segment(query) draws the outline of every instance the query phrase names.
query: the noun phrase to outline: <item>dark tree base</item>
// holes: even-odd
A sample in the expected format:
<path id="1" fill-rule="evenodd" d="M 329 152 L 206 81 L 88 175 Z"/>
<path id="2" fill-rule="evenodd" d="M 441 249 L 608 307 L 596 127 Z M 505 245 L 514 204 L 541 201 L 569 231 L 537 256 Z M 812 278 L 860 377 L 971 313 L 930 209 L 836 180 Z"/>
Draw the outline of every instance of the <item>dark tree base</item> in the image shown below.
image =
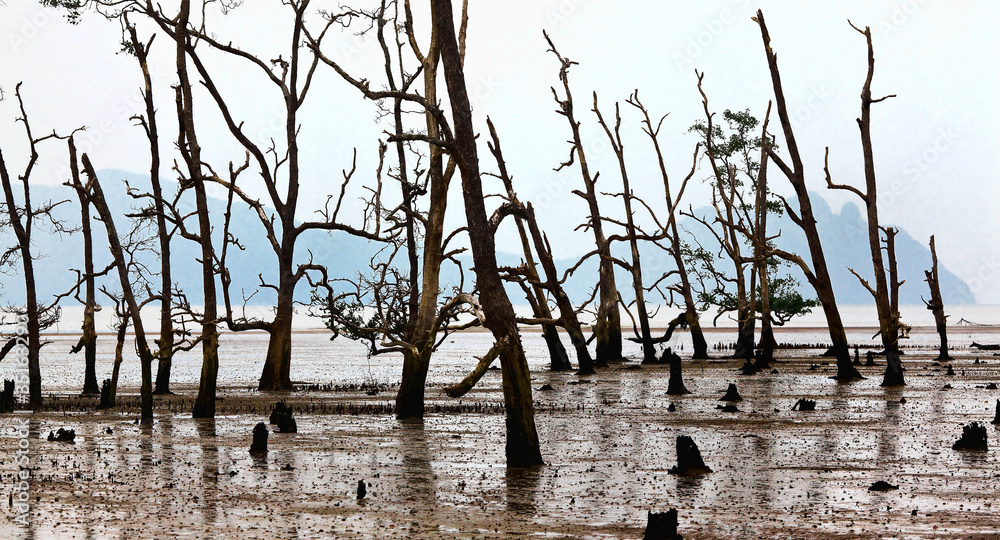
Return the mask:
<path id="1" fill-rule="evenodd" d="M 724 396 L 719 401 L 742 401 L 743 399 L 740 395 L 735 384 L 736 383 L 730 383 Z"/>
<path id="2" fill-rule="evenodd" d="M 977 422 L 973 422 L 963 427 L 963 433 L 960 439 L 955 442 L 952 446 L 953 450 L 984 451 L 988 450 L 987 432 L 985 426 Z"/>
<path id="3" fill-rule="evenodd" d="M 268 451 L 267 441 L 268 437 L 268 431 L 267 427 L 262 421 L 256 424 L 253 430 L 253 439 L 252 444 L 249 450 L 251 454 L 266 454 Z"/>
<path id="4" fill-rule="evenodd" d="M 712 472 L 712 469 L 707 466 L 704 462 L 698 447 L 691 437 L 687 436 L 678 436 L 676 441 L 677 451 L 677 465 L 671 468 L 668 472 L 672 474 L 684 475 L 703 474 Z"/>
<path id="5" fill-rule="evenodd" d="M 643 540 L 683 540 L 681 536 L 677 533 L 678 523 L 678 513 L 675 508 L 663 513 L 654 513 L 648 510 L 647 517 L 647 524 L 644 535 Z"/>

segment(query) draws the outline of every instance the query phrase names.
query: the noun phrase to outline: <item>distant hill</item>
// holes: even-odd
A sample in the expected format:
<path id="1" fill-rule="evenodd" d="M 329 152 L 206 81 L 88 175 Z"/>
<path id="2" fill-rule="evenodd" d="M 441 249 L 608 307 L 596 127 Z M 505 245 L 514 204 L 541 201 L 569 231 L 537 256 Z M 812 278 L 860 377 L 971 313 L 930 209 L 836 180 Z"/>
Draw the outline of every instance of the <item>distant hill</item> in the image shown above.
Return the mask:
<path id="1" fill-rule="evenodd" d="M 237 232 L 240 243 L 246 248 L 243 252 L 230 247 L 229 266 L 233 279 L 232 298 L 235 307 L 242 304 L 242 289 L 248 296 L 258 289 L 261 274 L 267 282 L 274 283 L 277 270 L 276 256 L 265 238 L 261 221 L 242 203 L 234 200 L 231 230 Z M 83 244 L 81 234 L 58 237 L 42 229 L 36 229 L 33 238 L 33 252 L 44 256 L 35 265 L 40 297 L 48 298 L 71 287 L 76 277 L 67 268 L 83 268 Z M 307 262 L 311 251 L 316 261 L 329 265 L 332 277 L 353 277 L 359 268 L 367 268 L 375 247 L 369 241 L 341 233 L 330 234 L 324 231 L 309 231 L 300 238 L 296 251 L 296 263 Z M 177 235 L 172 242 L 172 277 L 186 293 L 193 304 L 201 304 L 202 287 L 200 269 L 200 246 Z M 151 190 L 149 176 L 116 170 L 100 170 L 98 174 L 112 212 L 121 217 L 139 205 L 125 192 L 123 180 L 128 180 L 130 185 L 144 191 Z M 32 198 L 34 205 L 46 200 L 70 200 L 57 208 L 57 217 L 71 226 L 80 226 L 80 208 L 75 192 L 66 186 L 32 186 Z M 20 268 L 16 275 L 0 274 L 0 302 L 17 304 L 25 302 Z M 209 207 L 213 222 L 213 245 L 221 247 L 222 225 L 226 201 L 209 197 Z M 95 266 L 101 268 L 110 261 L 105 233 L 100 223 L 94 222 Z M 272 289 L 261 289 L 249 300 L 248 305 L 273 305 L 277 298 Z M 160 267 L 156 253 L 147 253 L 143 260 L 154 271 Z M 13 245 L 13 232 L 3 230 L 0 234 L 0 246 Z M 309 295 L 308 286 L 303 282 L 297 290 L 297 299 L 307 302 Z M 177 185 L 172 182 L 164 182 L 165 193 L 174 193 Z M 193 197 L 182 201 L 188 212 L 194 209 Z M 125 218 L 116 223 L 121 234 L 125 232 Z M 223 300 L 220 289 L 219 304 Z M 115 288 L 113 279 L 109 288 Z"/>
<path id="2" fill-rule="evenodd" d="M 813 204 L 838 301 L 843 304 L 871 304 L 871 296 L 846 269 L 850 265 L 866 277 L 872 274 L 865 220 L 856 206 L 847 203 L 839 214 L 834 214 L 821 196 L 813 194 Z M 244 251 L 232 251 L 229 257 L 234 305 L 242 304 L 242 295 L 255 293 L 248 305 L 273 305 L 276 293 L 269 289 L 258 289 L 258 274 L 271 283 L 276 273 L 276 260 L 257 217 L 238 201 L 234 205 L 232 230 L 237 232 Z M 379 246 L 345 233 L 308 232 L 301 238 L 297 249 L 296 262 L 306 262 L 311 251 L 315 261 L 328 265 L 331 277 L 350 278 L 365 269 Z M 58 236 L 36 229 L 33 250 L 46 257 L 36 263 L 39 292 L 44 299 L 68 289 L 76 276 L 66 269 L 82 267 L 82 241 L 80 235 Z M 901 230 L 896 240 L 900 277 L 907 281 L 900 290 L 900 303 L 918 304 L 928 296 L 923 273 L 932 264 L 926 243 L 914 239 Z M 195 259 L 200 256 L 200 246 L 178 237 L 173 240 L 173 277 L 194 304 L 200 304 L 201 288 L 200 266 Z M 122 181 L 127 179 L 132 186 L 144 190 L 149 188 L 149 176 L 115 170 L 103 170 L 98 172 L 112 212 L 122 216 L 138 204 L 125 193 Z M 64 186 L 33 186 L 32 197 L 36 204 L 46 200 L 70 200 L 57 208 L 57 216 L 71 226 L 79 224 L 79 206 L 74 191 Z M 801 254 L 808 260 L 808 248 L 803 234 L 787 217 L 770 219 L 769 232 L 782 232 L 779 242 L 784 249 Z M 967 284 L 950 272 L 942 260 L 940 269 L 942 292 L 946 304 L 975 304 L 975 299 Z M 568 282 L 567 291 L 574 302 L 587 298 L 596 282 L 597 259 L 592 257 Z M 673 267 L 673 261 L 657 248 L 645 245 L 642 249 L 644 275 L 650 280 Z M 17 304 L 25 301 L 20 275 L 8 273 L 0 275 L 0 302 Z M 221 223 L 225 208 L 225 200 L 210 198 L 210 213 L 216 221 L 213 237 L 216 246 L 221 245 Z M 95 222 L 96 263 L 100 268 L 109 261 L 103 229 Z M 710 249 L 711 238 L 698 223 L 686 218 L 680 223 Z M 619 268 L 617 272 L 619 288 L 626 301 L 632 298 L 630 276 Z M 458 281 L 458 272 L 448 263 L 443 271 L 442 288 Z M 499 264 L 516 266 L 521 260 L 520 254 L 498 253 Z M 523 293 L 517 286 L 507 286 L 514 304 L 525 304 Z M 13 245 L 12 231 L 0 231 L 0 246 Z M 297 290 L 296 299 L 307 302 L 310 292 L 304 282 Z M 471 257 L 465 255 L 466 281 L 474 280 Z M 791 273 L 801 280 L 806 296 L 814 296 L 798 269 L 791 269 Z M 155 253 L 147 253 L 144 260 L 153 270 L 159 267 Z M 575 258 L 556 261 L 561 273 L 575 262 Z M 617 246 L 620 256 L 628 257 L 627 245 Z M 165 190 L 173 192 L 176 185 L 165 183 Z M 193 210 L 193 201 L 185 200 L 186 207 Z M 709 210 L 703 207 L 695 212 L 705 214 Z"/>
<path id="3" fill-rule="evenodd" d="M 870 282 L 873 274 L 867 234 L 867 221 L 856 205 L 847 203 L 839 214 L 835 214 L 820 194 L 812 193 L 811 198 L 827 262 L 838 303 L 846 305 L 872 304 L 873 297 L 846 268 L 852 267 Z M 904 229 L 896 237 L 896 248 L 899 277 L 906 282 L 899 290 L 900 304 L 922 304 L 921 297 L 930 298 L 923 272 L 931 267 L 931 255 L 926 242 L 913 239 Z M 782 234 L 775 242 L 787 251 L 799 254 L 811 264 L 806 239 L 801 230 L 786 216 L 769 218 L 768 234 Z M 945 261 L 938 260 L 942 296 L 946 304 L 976 304 L 975 297 L 966 283 L 947 269 Z M 588 297 L 596 280 L 597 260 L 593 259 L 582 265 L 567 285 L 567 293 L 574 299 Z M 650 246 L 640 247 L 645 279 L 652 279 L 673 267 L 673 261 L 657 248 Z M 684 218 L 679 223 L 689 234 L 682 233 L 690 243 L 692 235 L 709 251 L 717 252 L 717 243 L 703 225 L 689 218 Z M 618 286 L 626 301 L 633 298 L 630 275 L 619 269 L 616 273 Z M 786 270 L 800 281 L 803 293 L 808 297 L 815 297 L 804 276 L 796 266 Z M 576 259 L 556 261 L 560 271 L 574 264 Z M 621 244 L 616 247 L 620 256 L 628 260 L 627 245 Z M 694 210 L 695 215 L 706 216 L 715 209 L 705 207 Z M 508 264 L 516 264 L 517 256 L 505 255 Z M 521 299 L 522 294 L 518 291 L 515 298 Z"/>

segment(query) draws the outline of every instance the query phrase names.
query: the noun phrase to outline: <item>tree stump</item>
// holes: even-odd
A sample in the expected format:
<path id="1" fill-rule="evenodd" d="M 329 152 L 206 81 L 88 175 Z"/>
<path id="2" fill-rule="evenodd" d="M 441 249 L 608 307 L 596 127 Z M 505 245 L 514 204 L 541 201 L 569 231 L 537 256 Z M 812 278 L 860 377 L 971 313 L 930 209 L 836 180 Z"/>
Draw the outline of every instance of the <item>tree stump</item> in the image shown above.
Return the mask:
<path id="1" fill-rule="evenodd" d="M 740 395 L 735 384 L 736 383 L 730 383 L 724 396 L 719 401 L 742 401 L 743 399 Z"/>
<path id="2" fill-rule="evenodd" d="M 357 500 L 361 500 L 365 498 L 367 493 L 365 481 L 363 479 L 358 481 L 357 488 Z"/>
<path id="3" fill-rule="evenodd" d="M 69 429 L 59 428 L 54 434 L 51 430 L 47 439 L 48 441 L 61 442 L 75 443 L 75 430 Z"/>
<path id="4" fill-rule="evenodd" d="M 4 379 L 4 387 L 2 392 L 0 392 L 0 413 L 9 413 L 13 412 L 15 404 L 14 395 L 15 382 L 12 380 L 8 380 Z"/>
<path id="5" fill-rule="evenodd" d="M 111 379 L 105 379 L 102 383 L 100 393 L 100 401 L 97 409 L 106 409 L 111 407 L 110 401 Z"/>
<path id="6" fill-rule="evenodd" d="M 987 431 L 984 425 L 977 422 L 973 422 L 963 427 L 963 433 L 960 439 L 955 442 L 952 446 L 953 450 L 982 451 L 988 451 Z"/>
<path id="7" fill-rule="evenodd" d="M 678 511 L 671 508 L 668 512 L 659 513 L 647 512 L 647 525 L 644 534 L 643 540 L 682 540 L 682 536 L 677 533 L 678 523 Z"/>
<path id="8" fill-rule="evenodd" d="M 683 382 L 682 371 L 681 358 L 668 347 L 661 356 L 660 363 L 669 363 L 670 371 L 667 394 L 670 395 L 681 395 L 691 393 L 686 388 Z"/>
<path id="9" fill-rule="evenodd" d="M 712 471 L 704 462 L 698 447 L 691 437 L 682 435 L 677 437 L 676 441 L 677 451 L 677 465 L 670 469 L 669 473 L 673 474 L 686 475 L 710 473 Z"/>
<path id="10" fill-rule="evenodd" d="M 791 410 L 796 411 L 815 411 L 816 401 L 803 398 L 800 398 L 793 406 Z"/>
<path id="11" fill-rule="evenodd" d="M 277 433 L 297 433 L 297 424 L 293 416 L 293 409 L 286 405 L 283 400 L 275 405 L 269 419 L 269 423 L 277 426 Z"/>
<path id="12" fill-rule="evenodd" d="M 268 451 L 267 441 L 268 437 L 268 431 L 267 426 L 262 421 L 256 424 L 253 430 L 253 440 L 250 449 L 250 454 L 266 454 Z"/>
<path id="13" fill-rule="evenodd" d="M 992 424 L 996 425 L 1000 424 L 1000 400 L 999 398 L 996 402 L 996 409 L 995 416 L 992 422 Z"/>

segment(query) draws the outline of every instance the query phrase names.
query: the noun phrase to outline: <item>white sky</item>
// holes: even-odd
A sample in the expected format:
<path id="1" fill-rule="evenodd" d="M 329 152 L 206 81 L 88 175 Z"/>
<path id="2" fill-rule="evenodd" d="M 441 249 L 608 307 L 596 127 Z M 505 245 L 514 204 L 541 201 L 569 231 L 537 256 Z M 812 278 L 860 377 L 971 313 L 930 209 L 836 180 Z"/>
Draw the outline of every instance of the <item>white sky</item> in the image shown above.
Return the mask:
<path id="1" fill-rule="evenodd" d="M 873 128 L 882 222 L 903 227 L 920 242 L 935 233 L 941 262 L 969 283 L 980 302 L 1000 303 L 1000 229 L 994 209 L 1000 198 L 998 151 L 1000 147 L 1000 3 L 988 1 L 934 2 L 928 0 L 799 2 L 726 0 L 712 2 L 563 0 L 491 2 L 472 0 L 466 73 L 482 133 L 488 114 L 497 125 L 519 196 L 533 202 L 559 257 L 588 251 L 588 236 L 572 230 L 587 212 L 582 201 L 568 192 L 582 185 L 576 170 L 561 176 L 551 170 L 567 157 L 568 126 L 555 112 L 550 86 L 557 85 L 557 64 L 540 34 L 547 28 L 563 55 L 579 62 L 570 75 L 591 164 L 601 171 L 601 189 L 614 192 L 620 185 L 616 162 L 589 108 L 596 89 L 606 118 L 613 115 L 614 101 L 623 102 L 623 129 L 633 189 L 657 208 L 662 208 L 662 183 L 636 115 L 624 102 L 634 88 L 654 114 L 670 113 L 661 135 L 673 181 L 680 181 L 689 166 L 694 140 L 685 130 L 702 115 L 694 69 L 702 70 L 713 110 L 748 108 L 762 118 L 772 92 L 759 31 L 750 18 L 758 7 L 764 9 L 812 190 L 821 191 L 835 209 L 855 196 L 826 191 L 822 173 L 823 150 L 829 144 L 835 181 L 861 186 L 863 178 L 858 131 L 859 95 L 867 67 L 864 39 L 847 25 L 872 26 L 876 58 L 874 93 L 899 96 L 874 107 Z M 87 125 L 89 141 L 79 143 L 99 167 L 147 172 L 148 154 L 142 134 L 127 118 L 142 109 L 137 90 L 141 80 L 133 58 L 118 54 L 120 28 L 92 14 L 76 27 L 32 0 L 4 0 L 0 6 L 0 85 L 8 96 L 0 105 L 0 142 L 8 160 L 21 167 L 25 145 L 16 117 L 13 87 L 21 80 L 35 134 Z M 302 218 L 339 185 L 340 169 L 349 168 L 352 149 L 358 147 L 359 180 L 370 178 L 376 159 L 376 139 L 385 125 L 376 126 L 374 109 L 326 69 L 303 112 L 304 184 L 309 193 Z M 287 13 L 268 0 L 251 0 L 232 14 L 212 20 L 215 32 L 269 59 L 287 51 Z M 215 65 L 236 116 L 246 121 L 258 139 L 280 133 L 280 106 L 272 89 L 258 83 L 260 75 L 233 62 Z M 381 56 L 375 43 L 346 34 L 328 42 L 325 50 L 360 76 L 380 83 Z M 220 125 L 213 106 L 204 94 L 198 103 L 207 157 L 221 170 L 229 160 L 242 160 L 242 153 Z M 174 137 L 170 43 L 161 35 L 153 45 L 164 152 Z M 44 146 L 37 182 L 61 182 L 62 145 Z M 696 184 L 685 202 L 697 206 L 707 203 L 707 188 Z M 456 223 L 463 217 L 456 184 L 451 212 Z M 501 249 L 517 251 L 511 231 L 501 233 Z M 485 171 L 494 167 L 484 144 L 480 150 Z M 774 174 L 772 187 L 788 194 L 790 188 Z M 336 3 L 316 0 L 313 7 L 336 9 Z M 419 19 L 425 18 L 424 2 L 413 2 Z"/>

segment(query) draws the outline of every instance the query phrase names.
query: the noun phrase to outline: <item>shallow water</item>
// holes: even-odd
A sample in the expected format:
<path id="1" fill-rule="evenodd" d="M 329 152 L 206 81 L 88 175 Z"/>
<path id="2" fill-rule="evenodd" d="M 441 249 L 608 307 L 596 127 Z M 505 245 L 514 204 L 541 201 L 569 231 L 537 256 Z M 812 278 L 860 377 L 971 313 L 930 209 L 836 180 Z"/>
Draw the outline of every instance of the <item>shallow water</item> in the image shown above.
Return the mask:
<path id="1" fill-rule="evenodd" d="M 666 396 L 667 368 L 618 365 L 581 381 L 574 373 L 547 373 L 544 345 L 536 334 L 524 335 L 535 388 L 551 383 L 553 391 L 534 393 L 545 467 L 529 470 L 505 469 L 503 417 L 492 413 L 431 414 L 421 423 L 398 422 L 389 415 L 297 414 L 299 434 L 271 434 L 267 458 L 257 461 L 247 453 L 252 425 L 267 418 L 263 413 L 226 414 L 212 421 L 193 421 L 188 414 L 161 412 L 148 430 L 133 424 L 135 410 L 115 414 L 47 413 L 31 417 L 31 525 L 22 529 L 7 518 L 0 526 L 1 538 L 641 538 L 648 510 L 678 509 L 684 538 L 986 538 L 1000 535 L 995 509 L 1000 468 L 996 449 L 978 453 L 951 450 L 965 423 L 990 420 L 1000 391 L 981 388 L 1000 379 L 1000 358 L 959 348 L 953 352 L 954 378 L 932 364 L 930 351 L 906 350 L 907 387 L 880 389 L 881 367 L 861 369 L 869 379 L 844 386 L 829 379 L 834 370 L 812 350 L 780 351 L 779 373 L 740 377 L 733 362 L 684 362 L 687 397 Z M 293 378 L 311 383 L 397 381 L 398 359 L 377 356 L 369 363 L 360 349 L 316 334 L 297 335 Z M 223 404 L 237 411 L 243 403 L 270 403 L 245 389 L 255 383 L 263 337 L 226 335 L 220 383 L 228 387 Z M 488 333 L 465 333 L 444 344 L 429 377 L 428 402 L 451 404 L 439 387 L 458 380 L 491 343 Z M 698 477 L 677 477 L 666 472 L 676 462 L 674 443 L 677 435 L 693 436 L 713 473 Z M 79 374 L 79 358 L 61 359 L 50 352 L 43 367 L 49 391 L 68 394 Z M 387 402 L 392 392 L 370 397 L 360 392 L 299 392 L 288 398 L 295 403 Z M 9 490 L 17 468 L 10 458 L 18 443 L 14 417 L 1 418 L 0 473 Z M 490 372 L 462 402 L 491 404 L 501 401 L 498 372 Z M 189 394 L 197 377 L 195 358 L 177 359 L 175 387 Z M 716 410 L 728 382 L 736 382 L 743 397 L 737 414 Z M 981 329 L 975 334 L 953 330 L 952 343 L 996 342 L 1000 335 Z M 77 429 L 76 445 L 45 442 L 44 436 L 59 426 Z M 798 330 L 779 341 L 822 342 L 823 332 Z M 799 396 L 817 400 L 816 412 L 790 411 Z M 900 485 L 897 491 L 878 493 L 866 490 L 877 479 Z M 354 498 L 358 479 L 370 483 L 366 500 Z M 870 342 L 868 330 L 851 333 L 851 342 Z M 921 333 L 910 342 L 934 345 L 934 335 Z M 730 341 L 730 333 L 712 333 L 709 343 Z M 137 368 L 128 364 L 127 381 L 136 381 Z M 6 503 L 0 504 L 9 519 L 15 514 Z M 994 446 L 997 430 L 987 425 Z"/>

